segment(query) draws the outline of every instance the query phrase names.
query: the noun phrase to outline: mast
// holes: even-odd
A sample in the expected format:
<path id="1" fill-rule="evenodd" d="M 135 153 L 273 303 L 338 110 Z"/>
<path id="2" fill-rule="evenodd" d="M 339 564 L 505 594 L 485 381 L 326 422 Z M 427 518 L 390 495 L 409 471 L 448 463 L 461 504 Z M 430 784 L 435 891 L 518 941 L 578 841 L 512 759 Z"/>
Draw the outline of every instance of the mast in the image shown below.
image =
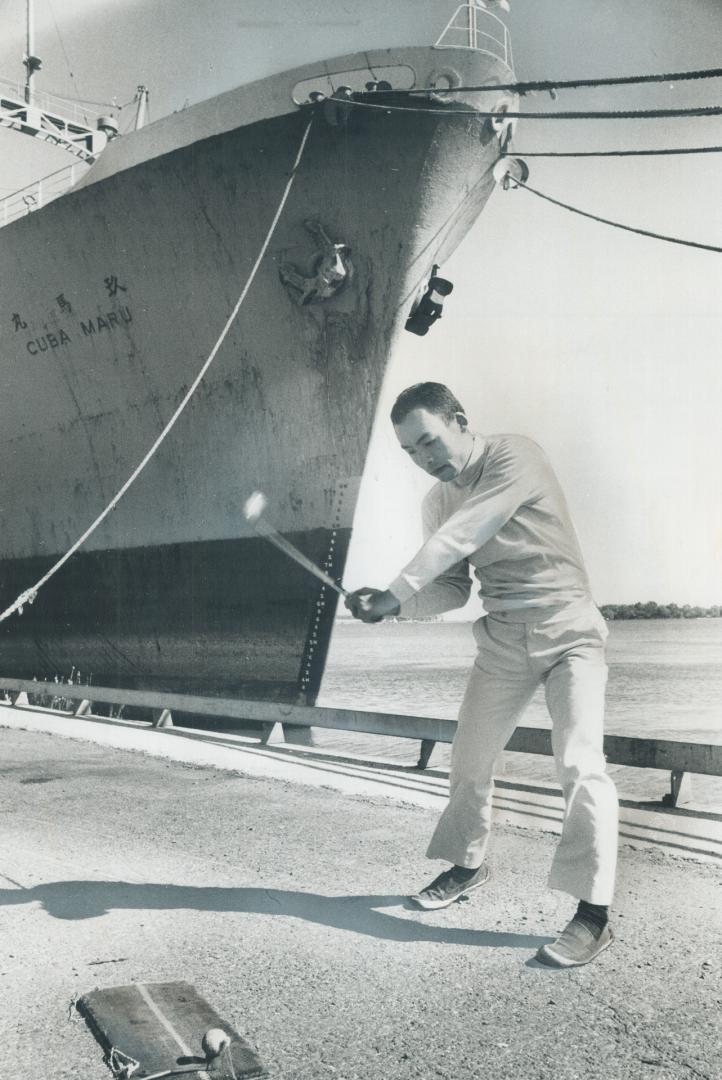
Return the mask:
<path id="1" fill-rule="evenodd" d="M 18 86 L 16 92 L 0 90 L 0 126 L 9 128 L 59 147 L 91 165 L 107 143 L 108 139 L 117 135 L 117 123 L 114 117 L 99 118 L 97 129 L 90 128 L 84 119 L 80 120 L 67 116 L 62 101 L 60 111 L 55 111 L 53 99 L 48 95 L 35 93 L 33 83 L 34 74 L 41 69 L 42 63 L 39 57 L 35 55 L 35 29 L 33 0 L 26 0 L 27 31 L 26 42 L 26 51 L 22 61 L 27 71 L 23 94 Z"/>
<path id="2" fill-rule="evenodd" d="M 26 0 L 26 53 L 23 59 L 23 63 L 26 68 L 25 97 L 25 104 L 32 105 L 32 80 L 36 71 L 40 70 L 42 62 L 34 53 L 35 46 L 34 9 L 33 0 Z"/>
<path id="3" fill-rule="evenodd" d="M 134 130 L 138 130 L 147 124 L 149 92 L 145 85 L 138 85 L 134 100 L 136 104 L 136 113 L 135 117 Z"/>

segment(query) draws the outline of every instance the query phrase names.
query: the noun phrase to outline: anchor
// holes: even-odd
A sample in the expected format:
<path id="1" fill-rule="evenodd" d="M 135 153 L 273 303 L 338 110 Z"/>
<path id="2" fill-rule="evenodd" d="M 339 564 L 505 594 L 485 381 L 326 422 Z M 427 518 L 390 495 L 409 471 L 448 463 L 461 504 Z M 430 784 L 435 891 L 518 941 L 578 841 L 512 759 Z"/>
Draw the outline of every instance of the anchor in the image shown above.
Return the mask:
<path id="1" fill-rule="evenodd" d="M 315 220 L 309 219 L 304 222 L 305 229 L 314 237 L 319 250 L 313 261 L 313 274 L 304 276 L 294 265 L 287 263 L 280 267 L 279 276 L 294 301 L 302 306 L 330 299 L 335 296 L 348 280 L 352 277 L 353 269 L 350 259 L 351 250 L 349 246 L 343 243 L 336 243 L 331 240 L 321 224 Z"/>

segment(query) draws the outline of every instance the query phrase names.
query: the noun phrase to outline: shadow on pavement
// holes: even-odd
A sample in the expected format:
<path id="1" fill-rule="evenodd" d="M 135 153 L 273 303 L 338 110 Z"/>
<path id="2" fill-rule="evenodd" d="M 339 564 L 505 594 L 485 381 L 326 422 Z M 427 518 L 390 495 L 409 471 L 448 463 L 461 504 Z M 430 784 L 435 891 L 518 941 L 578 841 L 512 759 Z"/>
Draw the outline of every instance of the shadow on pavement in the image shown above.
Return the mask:
<path id="1" fill-rule="evenodd" d="M 297 919 L 392 941 L 422 941 L 488 947 L 536 948 L 554 939 L 548 937 L 430 925 L 412 918 L 394 915 L 376 909 L 392 907 L 410 910 L 403 896 L 387 895 L 326 896 L 296 891 L 249 888 L 183 886 L 170 884 L 80 880 L 51 882 L 30 888 L 0 889 L 0 905 L 15 905 L 39 902 L 47 912 L 55 918 L 73 920 L 99 917 L 114 909 L 161 910 L 189 910 L 270 915 Z"/>

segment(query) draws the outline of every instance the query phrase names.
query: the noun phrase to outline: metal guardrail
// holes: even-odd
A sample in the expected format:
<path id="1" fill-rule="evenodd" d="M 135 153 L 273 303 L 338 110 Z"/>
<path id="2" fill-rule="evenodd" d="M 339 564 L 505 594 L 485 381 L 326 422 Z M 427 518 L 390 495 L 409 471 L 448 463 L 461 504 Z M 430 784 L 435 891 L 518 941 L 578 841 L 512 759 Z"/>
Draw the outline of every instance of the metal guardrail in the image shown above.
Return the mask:
<path id="1" fill-rule="evenodd" d="M 85 172 L 89 166 L 82 163 L 75 163 L 54 172 L 13 193 L 0 201 L 0 227 L 37 210 L 67 192 Z"/>
<path id="2" fill-rule="evenodd" d="M 108 124 L 101 124 L 99 119 L 97 126 L 91 128 L 84 122 L 80 123 L 63 113 L 59 113 L 43 108 L 34 97 L 31 104 L 22 98 L 14 97 L 0 91 L 0 127 L 7 128 L 37 139 L 73 154 L 78 159 L 92 165 L 107 144 Z M 110 123 L 111 130 L 116 130 L 116 124 Z"/>
<path id="3" fill-rule="evenodd" d="M 459 49 L 468 49 L 486 54 L 504 62 L 508 68 L 513 68 L 513 61 L 509 31 L 503 21 L 489 10 L 480 7 L 473 1 L 458 7 L 434 45 L 436 49 L 450 48 Z"/>
<path id="4" fill-rule="evenodd" d="M 296 731 L 316 727 L 416 740 L 422 742 L 421 768 L 427 764 L 434 742 L 452 743 L 457 723 L 448 719 L 236 699 L 161 692 L 130 690 L 0 677 L 0 689 L 11 696 L 11 704 L 22 704 L 17 695 L 23 694 L 79 702 L 74 716 L 90 715 L 92 704 L 124 705 L 149 709 L 154 713 L 153 726 L 171 725 L 173 711 L 223 718 L 226 727 L 231 720 L 240 726 L 250 723 L 263 725 L 268 735 L 276 723 Z M 667 805 L 677 805 L 684 797 L 690 773 L 722 777 L 722 745 L 652 738 L 607 735 L 603 743 L 608 763 L 638 768 L 670 771 L 671 790 L 664 800 Z M 519 726 L 505 747 L 508 751 L 552 756 L 551 730 Z"/>
<path id="5" fill-rule="evenodd" d="M 94 124 L 97 118 L 97 113 L 86 108 L 70 99 L 33 88 L 32 95 L 32 102 L 33 106 L 44 111 L 60 113 L 71 122 L 83 126 Z M 4 88 L 4 95 L 18 102 L 25 102 L 25 87 L 24 83 L 4 79 L 0 79 L 0 88 Z M 116 107 L 109 103 L 108 109 Z"/>

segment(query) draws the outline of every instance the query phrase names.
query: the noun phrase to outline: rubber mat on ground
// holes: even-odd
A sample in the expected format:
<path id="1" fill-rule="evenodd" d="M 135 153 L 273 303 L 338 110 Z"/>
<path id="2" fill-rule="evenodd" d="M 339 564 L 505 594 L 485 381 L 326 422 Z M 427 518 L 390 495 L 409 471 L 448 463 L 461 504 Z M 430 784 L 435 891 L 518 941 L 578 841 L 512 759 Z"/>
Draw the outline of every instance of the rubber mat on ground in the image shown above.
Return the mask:
<path id="1" fill-rule="evenodd" d="M 237 1031 L 220 1017 L 189 982 L 139 983 L 93 991 L 79 999 L 77 1006 L 106 1052 L 106 1060 L 118 1080 L 146 1080 L 158 1076 L 185 1076 L 194 1080 L 242 1080 L 268 1075 L 256 1053 Z"/>

